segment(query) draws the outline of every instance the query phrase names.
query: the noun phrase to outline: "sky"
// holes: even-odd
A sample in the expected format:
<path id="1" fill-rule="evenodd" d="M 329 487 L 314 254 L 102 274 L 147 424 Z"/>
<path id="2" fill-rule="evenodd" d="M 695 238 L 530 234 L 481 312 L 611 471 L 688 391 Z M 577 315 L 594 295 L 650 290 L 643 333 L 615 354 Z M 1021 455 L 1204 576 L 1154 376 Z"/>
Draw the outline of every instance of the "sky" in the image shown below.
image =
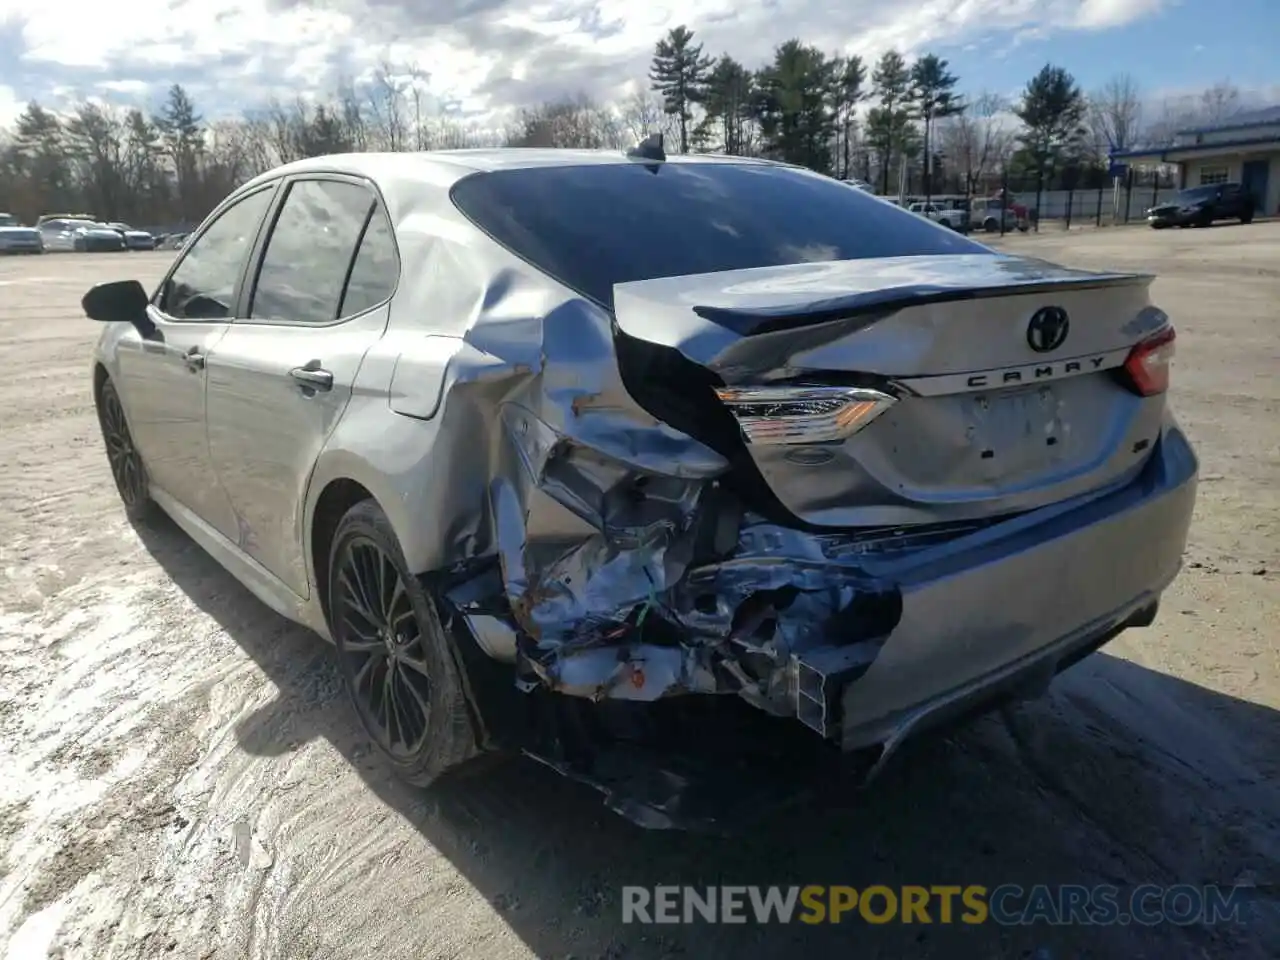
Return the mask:
<path id="1" fill-rule="evenodd" d="M 1269 102 L 1280 102 L 1280 21 L 1275 0 L 1221 0 L 1213 5 L 1177 0 L 823 0 L 406 0 L 0 0 L 0 124 L 9 123 L 31 98 L 55 109 L 87 96 L 126 106 L 155 107 L 171 83 L 183 83 L 206 118 L 235 115 L 278 98 L 331 89 L 342 79 L 366 77 L 382 62 L 413 69 L 429 102 L 451 105 L 477 115 L 582 92 L 607 101 L 644 82 L 655 41 L 671 26 L 688 24 L 709 54 L 730 53 L 751 67 L 765 61 L 777 44 L 793 36 L 827 50 L 873 58 L 893 46 L 909 56 L 931 51 L 947 59 L 963 90 L 1015 94 L 1047 60 L 1066 67 L 1087 92 L 1121 71 L 1131 73 L 1150 100 L 1194 92 L 1224 79 Z"/>

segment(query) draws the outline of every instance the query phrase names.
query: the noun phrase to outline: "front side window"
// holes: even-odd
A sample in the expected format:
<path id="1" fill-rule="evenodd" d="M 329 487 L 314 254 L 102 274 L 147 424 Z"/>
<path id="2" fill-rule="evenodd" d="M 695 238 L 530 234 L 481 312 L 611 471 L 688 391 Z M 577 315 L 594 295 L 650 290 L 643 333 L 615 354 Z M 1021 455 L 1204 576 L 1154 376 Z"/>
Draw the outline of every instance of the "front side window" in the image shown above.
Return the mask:
<path id="1" fill-rule="evenodd" d="M 582 166 L 551 166 L 490 171 L 470 175 L 453 186 L 452 199 L 460 211 L 498 242 L 579 293 L 610 307 L 615 283 L 810 262 L 917 255 L 992 253 L 989 249 L 954 232 L 940 230 L 922 218 L 827 177 L 793 168 L 755 163 L 718 162 L 649 164 L 627 162 Z"/>
<path id="2" fill-rule="evenodd" d="M 343 292 L 360 241 L 376 201 L 370 190 L 355 183 L 326 180 L 300 180 L 291 185 L 269 238 L 253 294 L 250 320 L 312 324 L 330 323 L 338 319 Z"/>
<path id="3" fill-rule="evenodd" d="M 156 306 L 169 317 L 180 320 L 217 321 L 231 319 L 243 264 L 256 239 L 260 223 L 268 210 L 274 190 L 267 187 L 245 197 L 223 211 L 186 249 L 176 268 L 157 294 Z"/>
<path id="4" fill-rule="evenodd" d="M 1188 203 L 1201 202 L 1215 197 L 1219 191 L 1217 187 L 1213 186 L 1203 186 L 1180 191 L 1176 196 L 1177 201 L 1183 203 Z"/>

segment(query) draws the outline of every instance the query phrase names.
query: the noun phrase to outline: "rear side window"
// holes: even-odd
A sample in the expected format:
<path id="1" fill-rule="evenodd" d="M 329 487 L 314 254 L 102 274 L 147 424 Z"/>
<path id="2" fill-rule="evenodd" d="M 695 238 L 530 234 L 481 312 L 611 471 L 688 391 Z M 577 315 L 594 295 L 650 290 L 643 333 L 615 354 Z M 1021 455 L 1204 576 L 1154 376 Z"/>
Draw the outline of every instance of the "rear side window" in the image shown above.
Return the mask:
<path id="1" fill-rule="evenodd" d="M 327 180 L 298 180 L 291 185 L 265 248 L 252 299 L 250 319 L 307 324 L 325 324 L 337 320 L 346 280 L 364 230 L 376 203 L 371 191 L 355 183 Z"/>
<path id="2" fill-rule="evenodd" d="M 389 221 L 384 211 L 380 208 L 374 212 L 362 239 L 354 261 L 340 307 L 339 316 L 348 317 L 373 307 L 389 299 L 396 287 L 399 273 L 398 259 Z"/>
<path id="3" fill-rule="evenodd" d="M 614 283 L 807 262 L 914 255 L 991 253 L 988 249 L 912 214 L 824 176 L 790 168 L 744 163 L 671 163 L 648 165 L 639 162 L 582 166 L 559 166 L 493 171 L 470 175 L 453 186 L 452 197 L 459 210 L 496 241 L 578 292 L 610 307 Z"/>

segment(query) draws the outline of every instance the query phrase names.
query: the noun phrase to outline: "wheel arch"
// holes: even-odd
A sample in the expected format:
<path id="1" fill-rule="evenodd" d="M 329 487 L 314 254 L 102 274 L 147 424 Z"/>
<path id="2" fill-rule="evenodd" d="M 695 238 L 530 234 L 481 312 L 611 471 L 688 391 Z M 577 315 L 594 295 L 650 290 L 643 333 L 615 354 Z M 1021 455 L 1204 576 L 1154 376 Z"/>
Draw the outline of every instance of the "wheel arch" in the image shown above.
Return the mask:
<path id="1" fill-rule="evenodd" d="M 101 402 L 101 398 L 102 388 L 110 376 L 105 364 L 100 360 L 95 360 L 93 367 L 93 395 L 95 407 L 99 406 Z"/>
<path id="2" fill-rule="evenodd" d="M 311 512 L 308 556 L 320 611 L 327 623 L 329 615 L 329 603 L 328 562 L 334 536 L 342 517 L 355 505 L 366 500 L 377 502 L 377 498 L 362 484 L 349 478 L 336 478 L 327 483 L 316 499 Z"/>
<path id="3" fill-rule="evenodd" d="M 329 605 L 327 569 L 330 551 L 338 523 L 355 504 L 367 500 L 375 502 L 387 517 L 408 559 L 411 555 L 411 528 L 400 498 L 368 463 L 361 458 L 348 453 L 332 452 L 317 463 L 309 487 L 304 536 L 305 553 L 310 581 L 314 586 L 320 614 L 328 624 Z"/>

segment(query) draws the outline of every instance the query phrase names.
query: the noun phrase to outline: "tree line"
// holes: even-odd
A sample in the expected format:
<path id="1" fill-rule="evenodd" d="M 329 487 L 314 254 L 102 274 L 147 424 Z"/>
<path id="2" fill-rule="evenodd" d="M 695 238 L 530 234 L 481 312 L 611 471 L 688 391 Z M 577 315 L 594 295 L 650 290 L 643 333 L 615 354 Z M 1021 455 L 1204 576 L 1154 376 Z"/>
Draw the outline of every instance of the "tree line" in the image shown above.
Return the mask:
<path id="1" fill-rule="evenodd" d="M 1197 97 L 1165 102 L 1154 117 L 1144 117 L 1139 86 L 1123 73 L 1087 95 L 1064 67 L 1047 63 L 1012 100 L 990 92 L 963 93 L 948 61 L 928 52 L 913 61 L 892 49 L 870 63 L 857 56 L 833 55 L 793 38 L 777 46 L 769 62 L 751 67 L 728 55 L 710 56 L 689 28 L 679 25 L 656 42 L 646 82 L 621 102 L 605 103 L 584 93 L 516 110 L 501 129 L 487 127 L 440 108 L 425 92 L 416 68 L 383 64 L 365 83 L 345 83 L 326 96 L 274 102 L 236 118 L 206 119 L 183 87 L 174 84 L 157 110 L 119 109 L 91 99 L 59 112 L 32 101 L 9 130 L 0 132 L 0 208 L 29 221 L 47 212 L 91 212 L 98 217 L 149 226 L 194 225 L 237 184 L 280 163 L 322 154 L 372 150 L 418 150 L 499 145 L 623 149 L 652 132 L 663 131 L 669 151 L 721 153 L 777 159 L 841 178 L 866 180 L 882 192 L 985 194 L 1005 175 L 1027 188 L 1100 185 L 1106 178 L 1109 152 L 1167 140 L 1178 127 L 1225 118 L 1242 106 L 1240 92 L 1227 83 L 1216 84 Z"/>

